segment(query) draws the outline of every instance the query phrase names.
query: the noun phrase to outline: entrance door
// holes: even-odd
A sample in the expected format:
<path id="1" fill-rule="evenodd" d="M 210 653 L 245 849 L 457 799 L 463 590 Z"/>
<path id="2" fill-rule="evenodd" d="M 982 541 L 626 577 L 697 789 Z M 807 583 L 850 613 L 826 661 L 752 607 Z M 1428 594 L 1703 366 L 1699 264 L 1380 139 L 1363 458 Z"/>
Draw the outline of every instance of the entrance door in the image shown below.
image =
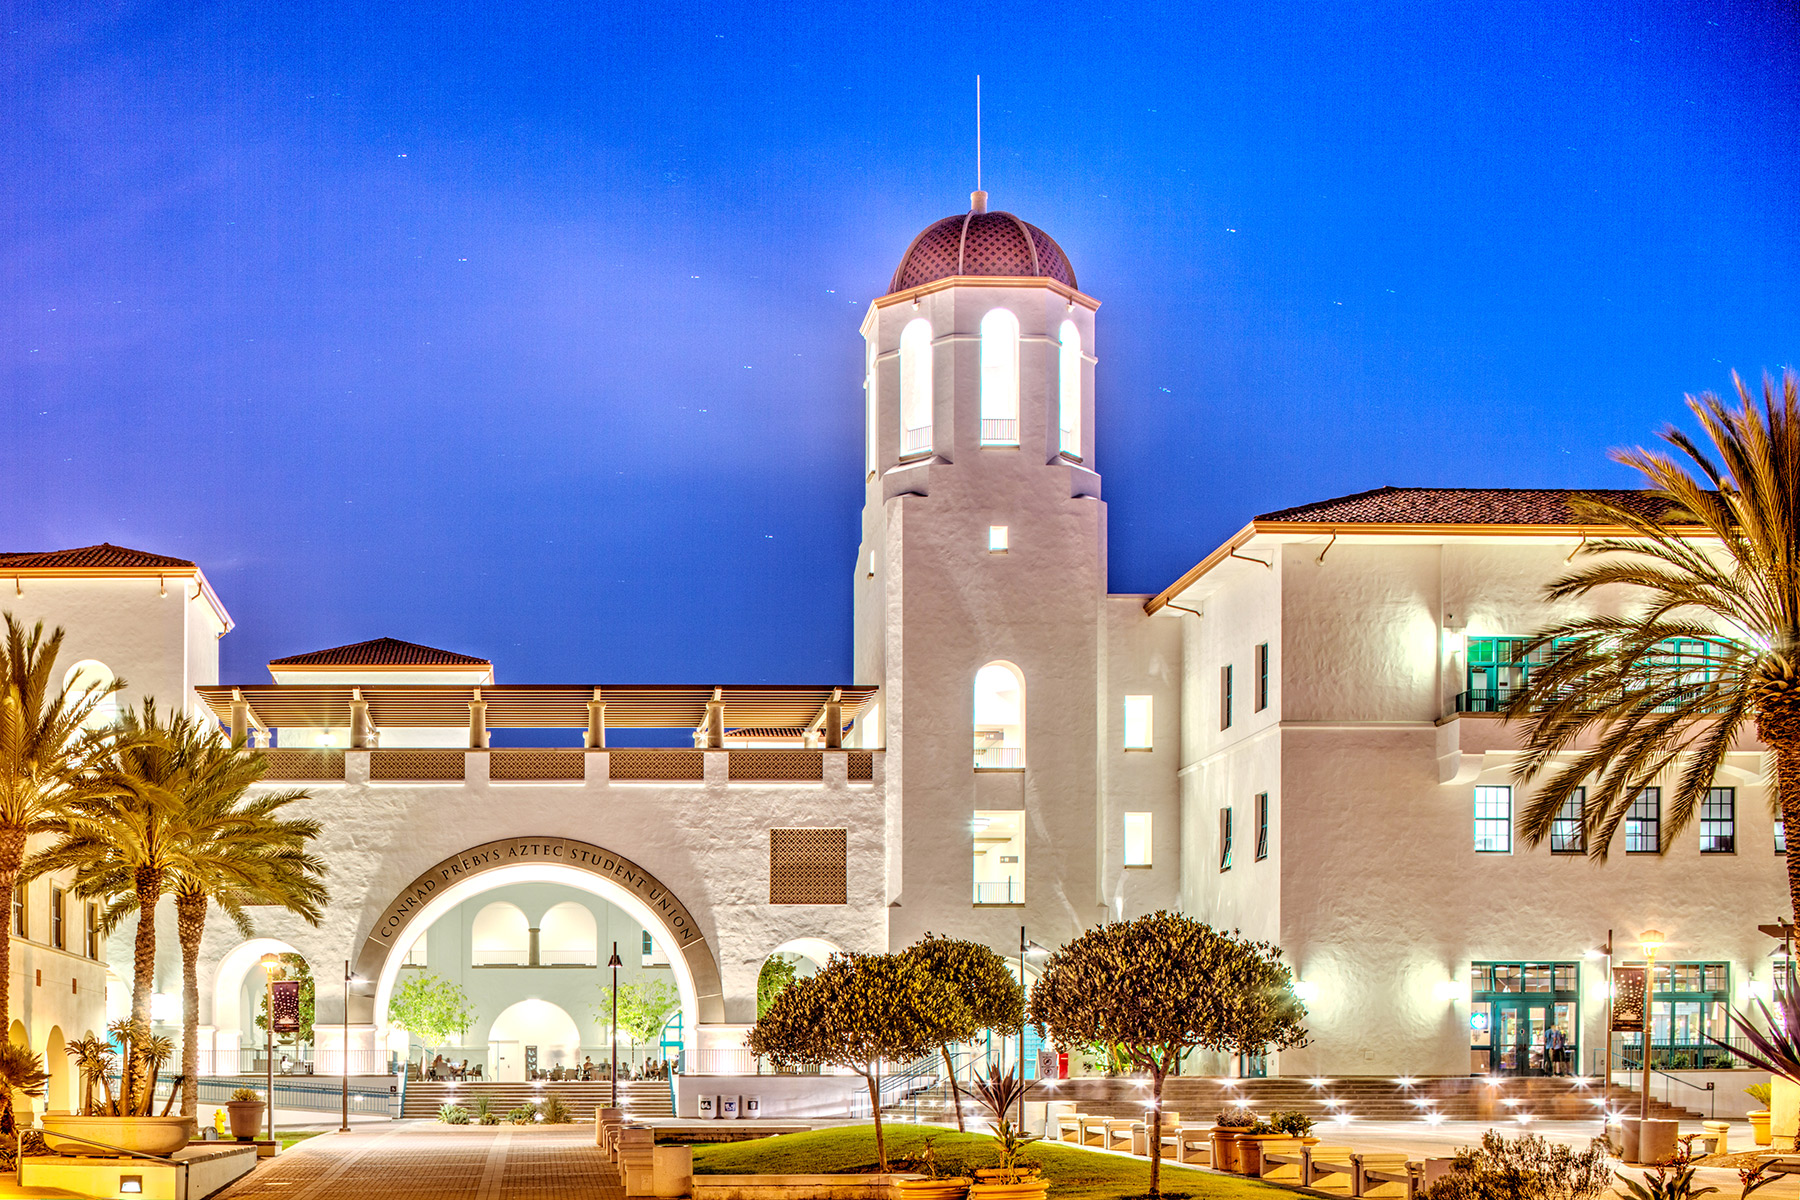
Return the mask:
<path id="1" fill-rule="evenodd" d="M 490 1041 L 490 1056 L 494 1064 L 493 1078 L 502 1082 L 525 1082 L 524 1059 L 520 1041 Z"/>
<path id="2" fill-rule="evenodd" d="M 1547 1074 L 1547 1065 L 1544 1060 L 1544 1037 L 1550 1014 L 1550 1002 L 1539 998 L 1508 997 L 1492 1001 L 1494 1070 L 1502 1074 Z"/>

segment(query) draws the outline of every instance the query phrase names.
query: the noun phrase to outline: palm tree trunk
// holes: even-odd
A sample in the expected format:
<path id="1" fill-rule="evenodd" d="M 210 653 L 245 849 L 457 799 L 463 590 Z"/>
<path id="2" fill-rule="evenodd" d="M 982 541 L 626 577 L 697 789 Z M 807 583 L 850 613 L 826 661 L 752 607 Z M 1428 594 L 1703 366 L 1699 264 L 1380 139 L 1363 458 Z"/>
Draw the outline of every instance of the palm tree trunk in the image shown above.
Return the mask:
<path id="1" fill-rule="evenodd" d="M 149 1031 L 151 1015 L 151 996 L 153 988 L 156 946 L 155 908 L 162 891 L 163 873 L 159 868 L 143 867 L 136 872 L 135 891 L 138 904 L 137 925 L 134 948 L 134 968 L 131 1017 L 134 1024 L 141 1024 L 145 1033 Z"/>
<path id="2" fill-rule="evenodd" d="M 1776 789 L 1779 807 L 1779 818 L 1784 825 L 1785 853 L 1793 920 L 1800 923 L 1800 736 L 1780 742 L 1769 739 L 1774 747 L 1776 771 Z M 1769 731 L 1765 726 L 1763 732 L 1766 739 Z"/>
<path id="3" fill-rule="evenodd" d="M 4 935 L 0 937 L 0 1037 L 10 1026 L 10 941 L 12 934 L 10 907 L 26 845 L 26 832 L 15 826 L 0 827 L 0 886 L 4 891 L 6 910 Z"/>
<path id="4" fill-rule="evenodd" d="M 946 1076 L 949 1082 L 956 1119 L 957 1128 L 959 1132 L 965 1132 L 964 1116 L 961 1106 L 960 1094 L 956 1078 L 954 1066 L 947 1043 L 940 1046 L 946 1069 Z"/>
<path id="5" fill-rule="evenodd" d="M 176 897 L 177 929 L 182 958 L 183 993 L 182 1075 L 181 1115 L 192 1117 L 197 1114 L 199 1000 L 197 978 L 197 961 L 203 934 L 208 902 L 205 892 L 180 891 Z"/>

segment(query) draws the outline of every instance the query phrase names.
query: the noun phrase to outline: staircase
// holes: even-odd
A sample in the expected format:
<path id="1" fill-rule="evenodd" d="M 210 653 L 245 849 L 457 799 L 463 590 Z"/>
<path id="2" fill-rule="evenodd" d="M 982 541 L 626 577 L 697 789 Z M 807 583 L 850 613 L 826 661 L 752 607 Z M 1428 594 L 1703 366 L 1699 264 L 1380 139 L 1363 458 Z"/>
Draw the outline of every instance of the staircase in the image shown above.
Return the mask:
<path id="1" fill-rule="evenodd" d="M 1223 1109 L 1244 1106 L 1261 1115 L 1277 1111 L 1300 1111 L 1322 1124 L 1340 1116 L 1367 1121 L 1414 1121 L 1432 1114 L 1451 1121 L 1508 1121 L 1521 1115 L 1543 1120 L 1592 1120 L 1598 1128 L 1601 1089 L 1596 1085 L 1582 1087 L 1571 1079 L 1544 1077 L 1510 1077 L 1494 1081 L 1473 1077 L 1420 1077 L 1403 1084 L 1390 1077 L 1339 1077 L 1317 1082 L 1300 1076 L 1231 1080 L 1229 1085 L 1215 1078 L 1175 1077 L 1164 1082 L 1164 1112 L 1178 1112 L 1184 1120 L 1209 1121 Z M 1039 1087 L 1032 1099 L 1073 1101 L 1083 1114 L 1139 1117 L 1149 1103 L 1148 1086 L 1136 1079 L 1085 1078 L 1057 1081 L 1053 1090 Z M 893 1119 L 954 1124 L 949 1087 L 939 1082 L 884 1107 L 884 1115 Z M 1653 1118 L 1699 1121 L 1705 1115 L 1668 1104 L 1652 1096 L 1650 1113 Z M 1611 1093 L 1613 1108 L 1634 1115 L 1638 1112 L 1638 1094 L 1616 1084 Z"/>
<path id="2" fill-rule="evenodd" d="M 491 1111 L 503 1119 L 514 1108 L 558 1095 L 580 1120 L 593 1120 L 594 1110 L 610 1103 L 612 1084 L 606 1081 L 516 1082 L 475 1081 L 458 1083 L 431 1081 L 409 1081 L 406 1087 L 402 1118 L 435 1118 L 442 1104 L 454 1103 L 474 1114 L 482 1097 L 487 1097 Z M 631 1117 L 638 1119 L 673 1117 L 670 1082 L 664 1079 L 619 1081 L 618 1098 Z"/>

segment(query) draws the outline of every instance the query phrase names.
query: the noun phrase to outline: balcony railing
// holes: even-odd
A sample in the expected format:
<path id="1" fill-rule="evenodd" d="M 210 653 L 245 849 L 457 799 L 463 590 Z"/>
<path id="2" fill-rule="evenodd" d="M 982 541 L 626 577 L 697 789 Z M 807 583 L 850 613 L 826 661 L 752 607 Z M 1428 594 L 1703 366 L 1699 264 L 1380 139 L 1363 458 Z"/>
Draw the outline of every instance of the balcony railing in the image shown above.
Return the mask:
<path id="1" fill-rule="evenodd" d="M 816 750 L 782 748 L 734 750 L 729 754 L 728 777 L 733 782 L 816 782 L 823 780 L 823 753 Z"/>
<path id="2" fill-rule="evenodd" d="M 1017 445 L 1019 440 L 1018 419 L 1002 419 L 984 418 L 981 422 L 981 441 L 983 445 Z"/>
<path id="3" fill-rule="evenodd" d="M 304 748 L 273 748 L 263 752 L 267 765 L 263 779 L 267 781 L 341 781 L 345 778 L 344 753 L 340 750 Z"/>
<path id="4" fill-rule="evenodd" d="M 993 746 L 981 746 L 974 749 L 974 766 L 978 769 L 1018 769 L 1024 766 L 1023 747 Z"/>
<path id="5" fill-rule="evenodd" d="M 369 778 L 375 782 L 421 782 L 462 780 L 465 776 L 466 751 L 451 749 L 379 749 L 371 752 Z"/>
<path id="6" fill-rule="evenodd" d="M 704 779 L 703 751 L 687 749 L 618 749 L 609 752 L 609 779 L 616 781 L 637 781 L 698 782 Z"/>
<path id="7" fill-rule="evenodd" d="M 491 751 L 490 764 L 490 779 L 496 781 L 582 781 L 585 777 L 584 751 L 561 749 L 500 749 Z"/>
<path id="8" fill-rule="evenodd" d="M 902 435 L 901 451 L 902 455 L 922 454 L 930 451 L 932 447 L 932 426 L 927 425 L 920 428 L 903 430 Z"/>
<path id="9" fill-rule="evenodd" d="M 1497 713 L 1502 712 L 1514 693 L 1509 690 L 1484 690 L 1469 690 L 1457 694 L 1455 701 L 1455 713 Z"/>
<path id="10" fill-rule="evenodd" d="M 999 905 L 1022 904 L 1024 899 L 1024 890 L 1022 880 L 1007 879 L 996 881 L 978 881 L 974 883 L 974 903 L 984 905 Z"/>

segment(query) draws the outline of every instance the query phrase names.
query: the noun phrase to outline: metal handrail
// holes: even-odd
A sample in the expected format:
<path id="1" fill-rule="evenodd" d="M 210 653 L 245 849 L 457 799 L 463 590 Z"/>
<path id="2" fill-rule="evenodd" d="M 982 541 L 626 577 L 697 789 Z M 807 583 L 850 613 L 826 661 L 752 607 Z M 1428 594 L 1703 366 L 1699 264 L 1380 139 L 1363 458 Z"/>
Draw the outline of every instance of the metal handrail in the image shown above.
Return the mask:
<path id="1" fill-rule="evenodd" d="M 1664 1078 L 1696 1090 L 1701 1090 L 1710 1094 L 1709 1105 L 1709 1118 L 1716 1117 L 1716 1081 L 1709 1080 L 1703 1085 L 1694 1083 L 1659 1069 L 1652 1067 L 1652 1072 Z M 1668 1092 L 1665 1084 L 1665 1103 L 1668 1103 Z"/>
<path id="2" fill-rule="evenodd" d="M 173 1155 L 161 1156 L 114 1146 L 77 1135 L 58 1131 L 49 1133 L 51 1137 L 73 1141 L 111 1151 L 115 1154 L 152 1161 L 173 1164 L 177 1162 Z M 23 1127 L 15 1125 L 15 1151 L 17 1164 L 22 1168 L 23 1159 L 22 1148 L 22 1137 Z M 38 1130 L 41 1134 L 47 1131 Z"/>

